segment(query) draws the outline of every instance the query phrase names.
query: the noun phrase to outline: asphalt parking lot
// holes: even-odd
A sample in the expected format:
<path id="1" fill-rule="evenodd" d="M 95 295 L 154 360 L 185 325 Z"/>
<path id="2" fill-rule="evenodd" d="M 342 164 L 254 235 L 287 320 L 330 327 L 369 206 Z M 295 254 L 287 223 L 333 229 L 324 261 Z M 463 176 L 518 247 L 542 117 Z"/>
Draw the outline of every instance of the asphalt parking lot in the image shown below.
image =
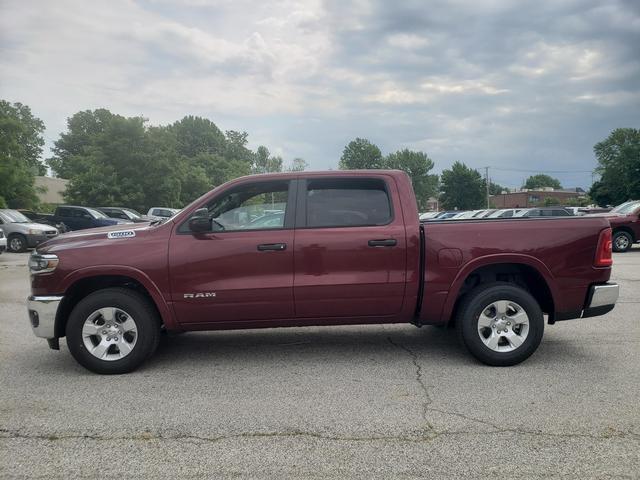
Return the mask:
<path id="1" fill-rule="evenodd" d="M 0 478 L 46 477 L 170 478 L 246 476 L 252 478 L 473 478 L 604 477 L 639 478 L 640 463 L 640 248 L 614 256 L 613 279 L 621 284 L 621 299 L 615 310 L 604 317 L 564 322 L 547 327 L 539 352 L 523 364 L 509 368 L 486 368 L 459 348 L 454 331 L 405 325 L 339 327 L 196 333 L 166 339 L 155 356 L 139 370 L 129 375 L 105 377 L 91 374 L 75 363 L 62 341 L 60 353 L 48 349 L 45 341 L 32 336 L 23 302 L 29 291 L 25 254 L 0 254 Z"/>

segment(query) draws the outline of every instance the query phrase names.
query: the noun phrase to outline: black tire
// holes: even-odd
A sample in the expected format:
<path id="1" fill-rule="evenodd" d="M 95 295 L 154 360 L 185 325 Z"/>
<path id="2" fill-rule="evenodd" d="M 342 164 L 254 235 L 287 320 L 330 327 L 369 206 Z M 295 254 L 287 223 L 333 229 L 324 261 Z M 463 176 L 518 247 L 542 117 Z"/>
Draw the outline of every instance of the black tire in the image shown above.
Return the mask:
<path id="1" fill-rule="evenodd" d="M 472 355 L 485 364 L 495 366 L 509 366 L 517 364 L 523 361 L 533 354 L 541 342 L 544 329 L 544 318 L 543 313 L 538 303 L 532 295 L 522 288 L 507 282 L 495 282 L 480 286 L 468 293 L 463 299 L 457 310 L 457 329 L 460 340 Z M 528 316 L 528 333 L 523 343 L 511 351 L 496 351 L 491 349 L 482 341 L 478 328 L 478 321 L 480 316 L 490 304 L 501 300 L 506 300 L 518 304 Z"/>
<path id="2" fill-rule="evenodd" d="M 628 251 L 631 247 L 633 243 L 632 236 L 628 232 L 622 231 L 618 231 L 614 233 L 612 241 L 612 248 L 614 252 L 624 252 Z"/>
<path id="3" fill-rule="evenodd" d="M 7 242 L 7 247 L 8 251 L 15 253 L 19 253 L 23 252 L 27 250 L 27 241 L 25 236 L 21 234 L 13 234 L 8 237 Z"/>
<path id="4" fill-rule="evenodd" d="M 92 293 L 80 301 L 74 308 L 69 317 L 66 327 L 66 338 L 69 349 L 74 358 L 84 367 L 93 372 L 101 374 L 121 374 L 130 372 L 138 367 L 155 352 L 160 340 L 160 322 L 155 308 L 147 298 L 133 290 L 122 288 L 109 288 Z M 129 353 L 122 358 L 114 360 L 103 360 L 95 356 L 86 348 L 83 338 L 82 332 L 85 321 L 98 309 L 112 307 L 123 310 L 133 318 L 137 328 L 137 336 L 135 344 Z"/>

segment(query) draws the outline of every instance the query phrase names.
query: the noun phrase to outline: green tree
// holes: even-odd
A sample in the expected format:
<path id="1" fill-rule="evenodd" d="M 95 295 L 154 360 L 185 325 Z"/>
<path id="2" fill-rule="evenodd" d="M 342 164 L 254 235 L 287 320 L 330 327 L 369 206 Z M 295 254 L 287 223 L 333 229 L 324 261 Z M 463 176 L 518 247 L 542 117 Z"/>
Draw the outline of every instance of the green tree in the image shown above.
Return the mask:
<path id="1" fill-rule="evenodd" d="M 413 151 L 407 149 L 403 149 L 389 155 L 383 159 L 382 168 L 403 170 L 408 174 L 411 179 L 419 208 L 422 212 L 427 206 L 428 198 L 437 196 L 438 188 L 438 176 L 430 173 L 434 165 L 433 161 L 423 152 Z"/>
<path id="2" fill-rule="evenodd" d="M 563 188 L 559 180 L 548 175 L 544 174 L 537 174 L 529 177 L 524 184 L 523 188 L 530 189 L 538 189 L 546 187 L 551 187 L 555 189 Z"/>
<path id="3" fill-rule="evenodd" d="M 57 174 L 70 180 L 65 197 L 67 201 L 95 206 L 104 205 L 122 205 L 144 210 L 153 205 L 181 207 L 218 185 L 231 179 L 251 173 L 257 155 L 247 148 L 248 138 L 247 132 L 227 131 L 224 135 L 214 123 L 205 118 L 188 116 L 168 126 L 148 126 L 143 117 L 126 118 L 103 109 L 98 110 L 78 112 L 67 120 L 67 129 L 55 144 L 53 158 L 49 159 L 50 166 Z M 280 157 L 271 157 L 267 150 L 268 169 L 279 171 L 283 167 Z"/>
<path id="4" fill-rule="evenodd" d="M 498 195 L 502 194 L 503 191 L 508 191 L 508 189 L 507 188 L 495 183 L 491 181 L 489 183 L 489 191 L 490 195 Z"/>
<path id="5" fill-rule="evenodd" d="M 478 171 L 468 167 L 463 163 L 459 162 L 455 162 L 450 169 L 444 170 L 441 175 L 441 203 L 444 208 L 450 210 L 456 209 L 461 210 L 468 210 L 481 208 L 486 206 L 486 196 L 485 183 L 482 177 Z"/>
<path id="6" fill-rule="evenodd" d="M 282 157 L 276 156 L 271 156 L 271 155 L 267 147 L 263 146 L 259 146 L 255 154 L 254 166 L 253 169 L 254 173 L 267 173 L 282 172 L 283 162 Z"/>
<path id="7" fill-rule="evenodd" d="M 545 197 L 543 203 L 545 207 L 557 206 L 561 204 L 557 198 L 549 197 Z"/>
<path id="8" fill-rule="evenodd" d="M 299 158 L 294 158 L 291 164 L 287 167 L 287 171 L 294 172 L 303 171 L 307 169 L 308 168 L 308 164 L 304 159 L 297 157 Z"/>
<path id="9" fill-rule="evenodd" d="M 367 140 L 360 138 L 356 138 L 346 146 L 341 157 L 339 164 L 339 169 L 377 169 L 383 167 L 383 159 L 382 154 L 379 148 Z"/>
<path id="10" fill-rule="evenodd" d="M 42 134 L 44 130 L 44 123 L 38 118 L 33 116 L 29 107 L 20 103 L 13 104 L 0 99 L 0 203 L 13 208 L 34 208 L 38 203 L 34 183 L 36 174 L 45 174 L 47 168 L 41 163 L 40 158 L 44 141 Z"/>
<path id="11" fill-rule="evenodd" d="M 607 138 L 594 146 L 594 151 L 598 164 L 596 171 L 600 175 L 601 179 L 593 184 L 589 194 L 594 201 L 600 205 L 617 205 L 627 200 L 640 198 L 640 130 L 632 128 L 617 128 Z"/>

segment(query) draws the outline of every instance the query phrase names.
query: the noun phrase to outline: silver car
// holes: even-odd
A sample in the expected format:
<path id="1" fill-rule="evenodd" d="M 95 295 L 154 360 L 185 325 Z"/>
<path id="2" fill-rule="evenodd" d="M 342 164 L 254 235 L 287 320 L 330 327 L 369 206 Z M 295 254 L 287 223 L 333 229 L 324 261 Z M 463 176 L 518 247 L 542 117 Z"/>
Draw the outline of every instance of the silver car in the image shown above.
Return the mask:
<path id="1" fill-rule="evenodd" d="M 7 249 L 11 252 L 22 252 L 29 248 L 34 248 L 40 244 L 55 236 L 59 233 L 57 229 L 49 225 L 34 223 L 21 213 L 15 210 L 5 209 L 0 209 L 0 226 L 7 240 Z"/>

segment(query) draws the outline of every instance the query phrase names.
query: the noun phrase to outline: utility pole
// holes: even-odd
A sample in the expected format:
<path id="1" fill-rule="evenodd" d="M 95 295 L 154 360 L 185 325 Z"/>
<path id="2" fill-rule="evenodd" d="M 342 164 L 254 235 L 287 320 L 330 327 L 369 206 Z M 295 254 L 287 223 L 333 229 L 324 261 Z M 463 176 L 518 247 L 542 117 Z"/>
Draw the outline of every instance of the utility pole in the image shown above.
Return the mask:
<path id="1" fill-rule="evenodd" d="M 490 207 L 489 194 L 489 166 L 485 167 L 485 172 L 486 192 L 486 204 L 488 210 Z"/>

